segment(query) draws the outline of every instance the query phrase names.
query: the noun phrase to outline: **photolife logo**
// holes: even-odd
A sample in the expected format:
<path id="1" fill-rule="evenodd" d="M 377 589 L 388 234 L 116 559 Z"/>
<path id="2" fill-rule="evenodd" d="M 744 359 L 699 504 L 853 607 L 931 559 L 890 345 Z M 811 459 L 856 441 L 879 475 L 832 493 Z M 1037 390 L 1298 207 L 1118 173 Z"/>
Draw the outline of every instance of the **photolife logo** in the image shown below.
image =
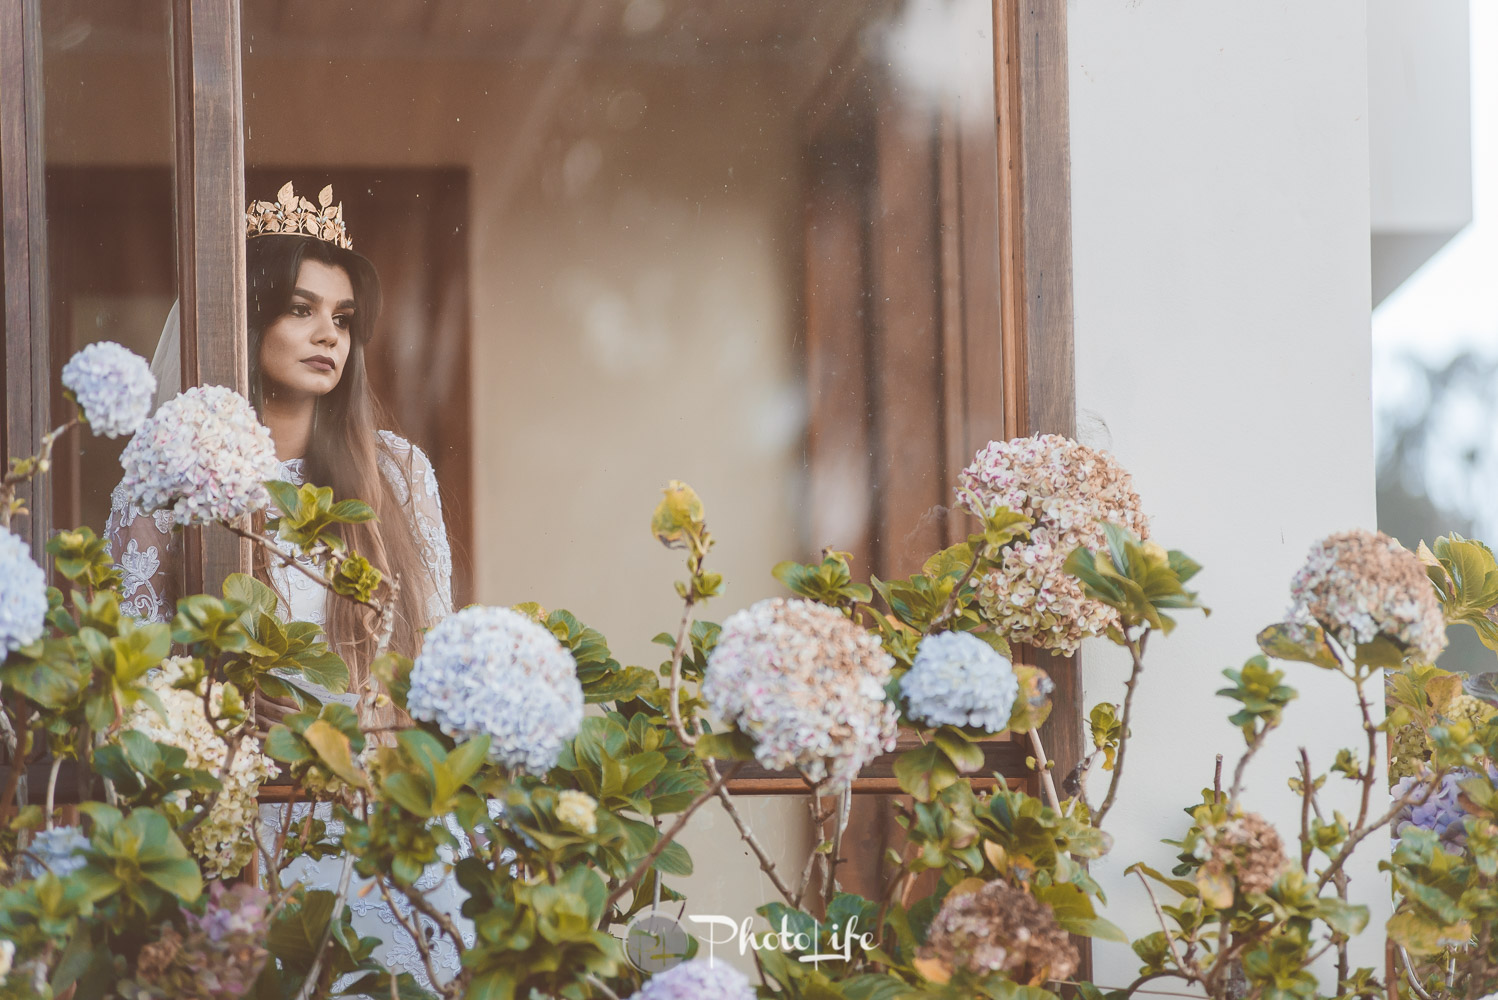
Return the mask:
<path id="1" fill-rule="evenodd" d="M 832 923 L 826 951 L 821 951 L 822 924 L 814 920 L 809 930 L 792 930 L 787 916 L 782 915 L 779 927 L 756 933 L 753 928 L 754 918 L 748 917 L 739 922 L 725 915 L 694 915 L 687 918 L 694 923 L 706 926 L 707 961 L 712 964 L 721 945 L 736 945 L 739 955 L 766 950 L 795 954 L 799 962 L 818 966 L 823 962 L 850 962 L 855 947 L 864 950 L 874 947 L 874 934 L 859 930 L 857 915 L 850 916 L 845 927 Z M 626 928 L 625 947 L 627 958 L 639 970 L 652 974 L 672 967 L 687 959 L 692 938 L 678 920 L 658 911 L 638 915 Z"/>
<path id="2" fill-rule="evenodd" d="M 667 914 L 657 911 L 648 911 L 638 915 L 627 925 L 624 942 L 626 957 L 637 969 L 648 974 L 658 973 L 679 964 L 687 958 L 691 938 L 679 922 Z"/>

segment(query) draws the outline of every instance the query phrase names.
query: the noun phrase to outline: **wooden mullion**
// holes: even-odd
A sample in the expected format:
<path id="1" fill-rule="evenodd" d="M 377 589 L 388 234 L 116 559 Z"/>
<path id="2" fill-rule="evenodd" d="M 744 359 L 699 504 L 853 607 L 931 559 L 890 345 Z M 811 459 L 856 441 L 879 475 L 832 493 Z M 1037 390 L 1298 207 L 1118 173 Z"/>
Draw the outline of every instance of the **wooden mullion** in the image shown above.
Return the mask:
<path id="1" fill-rule="evenodd" d="M 36 453 L 50 418 L 49 304 L 47 262 L 42 56 L 39 0 L 0 0 L 0 161 L 3 178 L 3 212 L 5 284 L 5 455 L 25 457 Z M 45 565 L 44 545 L 51 528 L 51 488 L 45 474 L 18 488 L 16 495 L 27 503 L 28 517 L 12 527 L 24 525 L 37 563 Z"/>
<path id="2" fill-rule="evenodd" d="M 242 84 L 240 57 L 240 5 L 238 0 L 172 0 L 178 278 L 180 303 L 182 386 L 222 384 L 245 394 L 248 390 L 244 229 L 244 168 Z M 216 592 L 227 575 L 250 569 L 249 544 L 218 527 L 187 531 L 184 540 L 184 593 Z"/>

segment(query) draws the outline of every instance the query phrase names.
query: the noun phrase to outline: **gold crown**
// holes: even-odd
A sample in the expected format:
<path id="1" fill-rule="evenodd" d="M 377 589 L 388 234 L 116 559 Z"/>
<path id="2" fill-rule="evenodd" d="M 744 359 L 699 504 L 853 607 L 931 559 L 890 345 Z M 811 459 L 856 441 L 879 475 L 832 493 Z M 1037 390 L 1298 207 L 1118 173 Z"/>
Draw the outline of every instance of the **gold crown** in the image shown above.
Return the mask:
<path id="1" fill-rule="evenodd" d="M 251 203 L 246 212 L 247 239 L 270 234 L 309 235 L 345 249 L 353 249 L 343 217 L 342 203 L 332 206 L 332 185 L 325 186 L 318 194 L 318 207 L 294 193 L 292 182 L 288 182 L 277 192 L 277 202 L 257 201 Z"/>

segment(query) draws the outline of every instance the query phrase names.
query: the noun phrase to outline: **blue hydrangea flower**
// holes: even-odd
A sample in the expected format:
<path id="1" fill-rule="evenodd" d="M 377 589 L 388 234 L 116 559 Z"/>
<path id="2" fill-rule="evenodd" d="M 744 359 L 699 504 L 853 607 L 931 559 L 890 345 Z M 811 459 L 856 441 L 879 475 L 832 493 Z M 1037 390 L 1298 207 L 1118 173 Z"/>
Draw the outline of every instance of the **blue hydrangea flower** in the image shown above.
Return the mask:
<path id="1" fill-rule="evenodd" d="M 631 1000 L 754 1000 L 755 994 L 745 976 L 735 968 L 725 962 L 700 959 L 692 959 L 656 974 L 647 981 Z"/>
<path id="2" fill-rule="evenodd" d="M 119 460 L 125 472 L 119 487 L 129 504 L 145 514 L 169 508 L 174 523 L 182 525 L 227 521 L 264 508 L 271 500 L 263 482 L 277 477 L 278 465 L 273 439 L 246 398 L 226 386 L 193 386 L 163 404 L 141 427 L 122 452 Z"/>
<path id="3" fill-rule="evenodd" d="M 1405 805 L 1393 821 L 1392 828 L 1396 838 L 1412 827 L 1433 831 L 1440 837 L 1448 850 L 1464 851 L 1466 839 L 1464 820 L 1467 814 L 1460 803 L 1461 790 L 1460 783 L 1478 775 L 1474 770 L 1459 768 L 1444 775 L 1439 786 L 1430 793 L 1424 802 L 1417 805 Z M 1391 793 L 1395 799 L 1403 797 L 1417 784 L 1425 780 L 1425 775 L 1414 775 L 1399 780 Z"/>
<path id="4" fill-rule="evenodd" d="M 429 632 L 413 667 L 407 708 L 413 718 L 436 723 L 443 732 L 460 742 L 485 734 L 492 738 L 489 756 L 510 767 L 541 775 L 553 767 L 564 745 L 578 733 L 583 715 L 583 694 L 572 655 L 542 626 L 512 609 L 475 606 L 452 614 Z"/>
<path id="5" fill-rule="evenodd" d="M 78 827 L 66 826 L 36 832 L 24 853 L 20 855 L 18 870 L 22 880 L 39 878 L 48 871 L 59 878 L 64 877 L 84 867 L 86 861 L 81 852 L 89 847 L 89 840 Z"/>
<path id="6" fill-rule="evenodd" d="M 1000 732 L 1007 726 L 1018 692 L 1018 680 L 1010 661 L 982 640 L 968 633 L 950 631 L 927 636 L 921 642 L 911 670 L 901 678 L 901 689 L 907 701 L 910 717 L 934 726 L 947 725 L 976 727 L 988 732 Z"/>
<path id="7" fill-rule="evenodd" d="M 42 635 L 48 606 L 46 578 L 42 570 L 32 558 L 28 546 L 19 536 L 0 527 L 0 657 L 34 641 Z"/>
<path id="8" fill-rule="evenodd" d="M 157 383 L 145 359 L 117 343 L 106 341 L 88 344 L 74 355 L 62 369 L 61 382 L 73 395 L 93 433 L 111 438 L 134 434 L 149 415 Z"/>

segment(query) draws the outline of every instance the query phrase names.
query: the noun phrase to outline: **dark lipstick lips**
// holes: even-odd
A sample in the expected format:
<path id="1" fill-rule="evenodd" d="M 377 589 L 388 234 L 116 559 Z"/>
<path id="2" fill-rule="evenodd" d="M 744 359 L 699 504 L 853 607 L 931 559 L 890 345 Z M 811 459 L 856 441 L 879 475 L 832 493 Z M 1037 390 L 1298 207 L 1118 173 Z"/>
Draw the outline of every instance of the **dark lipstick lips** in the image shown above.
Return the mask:
<path id="1" fill-rule="evenodd" d="M 313 356 L 308 358 L 302 359 L 302 363 L 321 371 L 332 372 L 335 368 L 335 364 L 332 358 L 325 356 Z"/>

